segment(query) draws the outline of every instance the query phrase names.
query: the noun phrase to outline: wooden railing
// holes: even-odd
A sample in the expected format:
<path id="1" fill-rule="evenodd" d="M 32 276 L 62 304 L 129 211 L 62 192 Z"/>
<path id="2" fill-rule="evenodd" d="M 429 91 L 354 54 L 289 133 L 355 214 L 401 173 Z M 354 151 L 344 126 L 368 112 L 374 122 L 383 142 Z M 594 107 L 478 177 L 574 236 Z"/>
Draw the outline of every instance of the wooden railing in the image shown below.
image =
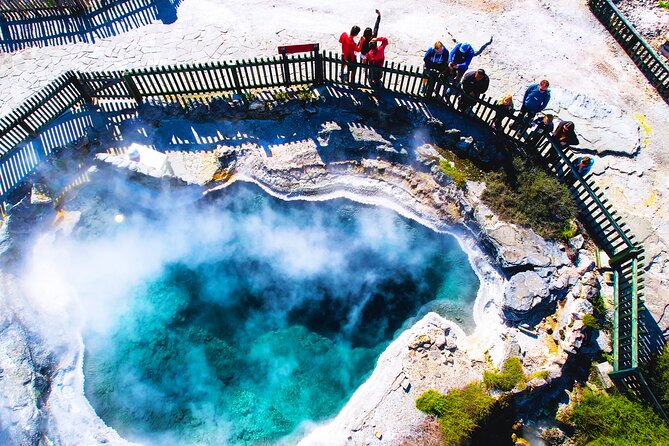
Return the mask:
<path id="1" fill-rule="evenodd" d="M 665 101 L 669 102 L 669 68 L 637 32 L 610 0 L 589 0 L 589 6 L 593 13 L 618 42 L 661 95 Z"/>
<path id="2" fill-rule="evenodd" d="M 0 0 L 0 50 L 10 52 L 33 46 L 55 45 L 73 42 L 93 42 L 97 38 L 103 38 L 115 35 L 121 32 L 151 23 L 157 19 L 166 20 L 170 17 L 176 20 L 176 9 L 182 0 L 60 0 L 60 7 L 55 1 L 16 0 L 7 4 Z M 42 4 L 40 8 L 26 8 L 31 3 Z"/>
<path id="3" fill-rule="evenodd" d="M 593 184 L 589 175 L 580 175 L 576 166 L 575 155 L 562 149 L 548 134 L 533 138 L 531 144 L 516 115 L 498 109 L 491 97 L 470 98 L 472 106 L 461 112 L 458 106 L 460 96 L 464 94 L 459 86 L 450 84 L 435 76 L 428 76 L 419 68 L 404 65 L 388 64 L 381 68 L 357 63 L 344 63 L 341 56 L 315 51 L 307 54 L 219 63 L 196 64 L 117 71 L 78 73 L 68 72 L 27 101 L 7 117 L 0 120 L 0 201 L 3 205 L 9 194 L 24 180 L 47 153 L 34 153 L 40 131 L 65 111 L 78 104 L 98 102 L 130 101 L 140 104 L 146 99 L 159 98 L 175 101 L 184 97 L 200 99 L 229 92 L 240 94 L 248 90 L 286 87 L 294 85 L 344 84 L 351 87 L 367 88 L 368 77 L 375 70 L 382 72 L 381 88 L 422 101 L 435 102 L 489 127 L 500 112 L 500 124 L 494 131 L 509 143 L 537 155 L 569 188 L 578 207 L 581 220 L 595 243 L 609 255 L 614 273 L 615 291 L 614 352 L 614 371 L 612 375 L 663 412 L 640 371 L 639 363 L 650 355 L 639 341 L 643 331 L 638 313 L 644 309 L 641 291 L 643 287 L 643 250 L 620 217 L 611 206 L 601 190 Z M 352 83 L 341 77 L 343 67 L 356 70 Z"/>

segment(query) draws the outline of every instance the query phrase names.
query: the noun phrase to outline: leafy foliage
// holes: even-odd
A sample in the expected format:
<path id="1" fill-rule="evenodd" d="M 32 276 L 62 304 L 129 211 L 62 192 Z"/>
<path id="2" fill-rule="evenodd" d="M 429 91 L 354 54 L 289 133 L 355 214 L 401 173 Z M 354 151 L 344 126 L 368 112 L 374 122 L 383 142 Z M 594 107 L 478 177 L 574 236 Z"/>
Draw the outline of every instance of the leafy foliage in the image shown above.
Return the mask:
<path id="1" fill-rule="evenodd" d="M 550 375 L 549 371 L 545 370 L 541 370 L 535 372 L 531 374 L 530 379 L 538 379 L 547 380 Z"/>
<path id="2" fill-rule="evenodd" d="M 285 102 L 289 100 L 290 96 L 287 91 L 282 90 L 280 90 L 273 93 L 273 99 L 279 102 Z"/>
<path id="3" fill-rule="evenodd" d="M 529 226 L 544 238 L 573 237 L 572 222 L 576 215 L 576 209 L 569 191 L 565 185 L 561 183 L 554 177 L 535 167 L 522 169 L 518 175 L 516 185 L 512 186 L 504 174 L 497 172 L 487 175 L 486 182 L 486 189 L 481 197 L 495 213 L 505 220 L 515 223 Z"/>
<path id="4" fill-rule="evenodd" d="M 460 170 L 453 165 L 448 161 L 442 160 L 439 166 L 441 171 L 445 174 L 451 178 L 457 187 L 463 187 L 468 178 L 466 172 Z"/>
<path id="5" fill-rule="evenodd" d="M 308 90 L 302 90 L 297 93 L 297 96 L 299 100 L 303 103 L 305 103 L 309 102 L 315 98 L 315 97 L 312 91 Z"/>
<path id="6" fill-rule="evenodd" d="M 523 369 L 522 363 L 518 357 L 509 357 L 504 363 L 502 372 L 485 371 L 483 375 L 483 381 L 489 388 L 493 388 L 505 391 L 510 391 L 520 384 L 525 382 L 526 378 Z"/>
<path id="7" fill-rule="evenodd" d="M 598 446 L 611 445 L 636 445 L 655 446 L 666 445 L 669 437 L 669 429 L 659 417 L 650 409 L 632 401 L 623 396 L 602 394 L 586 389 L 581 398 L 575 405 L 571 414 L 570 422 L 575 426 L 576 432 L 575 438 L 578 445 Z"/>
<path id="8" fill-rule="evenodd" d="M 423 393 L 416 401 L 417 408 L 429 414 L 437 416 L 440 425 L 443 438 L 443 445 L 460 445 L 465 443 L 472 433 L 489 414 L 495 405 L 495 399 L 489 396 L 480 383 L 472 383 L 461 389 L 452 389 L 446 396 L 432 389 Z"/>
<path id="9" fill-rule="evenodd" d="M 597 330 L 601 328 L 597 320 L 593 314 L 586 314 L 583 318 L 583 323 L 585 328 L 593 329 Z"/>
<path id="10" fill-rule="evenodd" d="M 664 348 L 656 360 L 654 373 L 660 392 L 660 396 L 666 404 L 669 404 L 669 344 L 665 344 Z"/>

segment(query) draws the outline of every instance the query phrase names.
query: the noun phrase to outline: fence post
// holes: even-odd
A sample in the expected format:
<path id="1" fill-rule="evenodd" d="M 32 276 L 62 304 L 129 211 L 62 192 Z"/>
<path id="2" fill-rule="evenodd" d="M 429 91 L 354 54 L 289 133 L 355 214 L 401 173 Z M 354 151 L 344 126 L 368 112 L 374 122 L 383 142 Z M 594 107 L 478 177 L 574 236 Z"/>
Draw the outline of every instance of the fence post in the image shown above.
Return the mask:
<path id="1" fill-rule="evenodd" d="M 324 69 L 322 56 L 320 52 L 319 45 L 318 43 L 315 43 L 313 48 L 314 54 L 315 60 L 314 58 L 315 68 L 314 73 L 315 77 L 314 84 L 318 86 L 322 85 L 324 82 Z"/>
<path id="2" fill-rule="evenodd" d="M 123 78 L 126 85 L 129 91 L 134 99 L 139 106 L 142 102 L 142 96 L 134 81 L 133 80 L 129 71 L 125 71 L 123 74 Z"/>
<path id="3" fill-rule="evenodd" d="M 235 87 L 235 93 L 239 95 L 241 95 L 242 91 L 240 80 L 236 64 L 231 66 L 227 65 L 227 63 L 224 63 L 224 66 L 230 69 Z"/>
<path id="4" fill-rule="evenodd" d="M 283 63 L 284 84 L 285 88 L 291 85 L 291 83 L 288 60 L 287 56 L 286 49 L 284 46 L 281 50 L 282 59 Z"/>

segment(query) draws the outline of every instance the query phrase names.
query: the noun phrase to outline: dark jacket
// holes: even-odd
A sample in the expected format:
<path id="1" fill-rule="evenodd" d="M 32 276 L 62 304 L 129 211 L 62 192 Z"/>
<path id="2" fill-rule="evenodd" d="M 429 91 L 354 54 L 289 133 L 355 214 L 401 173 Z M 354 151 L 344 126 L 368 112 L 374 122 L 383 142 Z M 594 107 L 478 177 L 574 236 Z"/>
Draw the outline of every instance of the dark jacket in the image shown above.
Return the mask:
<path id="1" fill-rule="evenodd" d="M 579 144 L 579 140 L 575 133 L 575 128 L 572 121 L 562 121 L 557 127 L 552 136 L 560 146 L 574 146 Z M 567 130 L 564 125 L 571 123 L 571 129 Z"/>
<path id="2" fill-rule="evenodd" d="M 462 82 L 462 88 L 468 95 L 477 97 L 481 94 L 486 92 L 489 86 L 489 78 L 485 73 L 479 81 L 475 78 L 476 71 L 471 71 L 464 75 Z"/>
<path id="3" fill-rule="evenodd" d="M 539 84 L 536 83 L 529 86 L 525 93 L 523 100 L 523 107 L 532 113 L 536 113 L 540 112 L 544 110 L 550 100 L 550 90 L 548 89 L 543 93 L 539 88 Z"/>
<path id="4" fill-rule="evenodd" d="M 443 51 L 439 53 L 432 47 L 426 51 L 424 58 L 425 68 L 433 70 L 442 71 L 446 69 L 448 65 L 448 59 L 449 53 L 447 49 L 443 47 Z"/>
<path id="5" fill-rule="evenodd" d="M 448 64 L 455 63 L 457 64 L 457 69 L 463 71 L 467 70 L 476 52 L 471 47 L 469 51 L 464 53 L 460 51 L 462 43 L 458 43 L 451 51 L 449 55 Z"/>
<path id="6" fill-rule="evenodd" d="M 369 44 L 370 44 L 371 39 L 365 39 L 364 35 L 360 38 L 359 47 L 359 51 L 362 55 L 366 55 L 370 48 Z M 372 38 L 377 37 L 381 18 L 378 14 L 377 17 L 372 34 Z"/>

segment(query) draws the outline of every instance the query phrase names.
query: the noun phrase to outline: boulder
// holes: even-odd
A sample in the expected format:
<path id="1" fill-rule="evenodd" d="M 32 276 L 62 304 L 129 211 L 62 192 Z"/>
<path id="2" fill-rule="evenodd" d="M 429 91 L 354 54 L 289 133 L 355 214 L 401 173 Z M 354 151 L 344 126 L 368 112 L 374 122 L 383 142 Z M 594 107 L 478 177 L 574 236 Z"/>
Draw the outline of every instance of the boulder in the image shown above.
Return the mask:
<path id="1" fill-rule="evenodd" d="M 529 268 L 570 265 L 569 258 L 557 243 L 547 241 L 535 234 L 532 230 L 511 224 L 500 222 L 492 227 L 485 226 L 482 228 L 488 241 L 492 245 L 501 266 L 506 269 Z"/>
<path id="2" fill-rule="evenodd" d="M 538 307 L 550 303 L 551 296 L 547 281 L 534 271 L 526 271 L 517 274 L 512 277 L 507 284 L 504 293 L 503 306 L 502 308 L 507 319 L 515 322 L 527 319 L 534 311 Z"/>

